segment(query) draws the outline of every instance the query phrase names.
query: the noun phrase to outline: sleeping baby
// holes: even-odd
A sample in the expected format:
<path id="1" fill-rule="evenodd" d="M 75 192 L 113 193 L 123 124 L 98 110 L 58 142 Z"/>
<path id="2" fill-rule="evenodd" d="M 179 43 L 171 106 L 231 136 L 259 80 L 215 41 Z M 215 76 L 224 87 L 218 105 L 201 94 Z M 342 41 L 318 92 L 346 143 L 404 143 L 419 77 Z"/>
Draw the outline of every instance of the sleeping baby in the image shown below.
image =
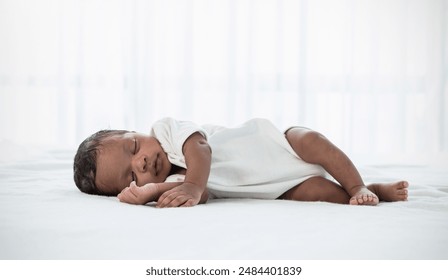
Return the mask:
<path id="1" fill-rule="evenodd" d="M 303 127 L 291 127 L 283 133 L 267 120 L 261 119 L 252 119 L 237 127 L 230 128 L 214 125 L 199 126 L 191 122 L 166 118 L 155 122 L 149 135 L 123 130 L 101 130 L 89 137 L 80 144 L 74 160 L 74 179 L 77 186 L 81 191 L 90 194 L 117 196 L 120 201 L 133 204 L 144 204 L 155 201 L 157 207 L 185 207 L 207 202 L 211 198 L 237 198 L 282 199 L 302 201 L 321 201 L 357 205 L 376 205 L 381 201 L 406 201 L 408 182 L 378 183 L 365 185 L 358 171 L 350 159 L 338 148 L 320 133 Z"/>

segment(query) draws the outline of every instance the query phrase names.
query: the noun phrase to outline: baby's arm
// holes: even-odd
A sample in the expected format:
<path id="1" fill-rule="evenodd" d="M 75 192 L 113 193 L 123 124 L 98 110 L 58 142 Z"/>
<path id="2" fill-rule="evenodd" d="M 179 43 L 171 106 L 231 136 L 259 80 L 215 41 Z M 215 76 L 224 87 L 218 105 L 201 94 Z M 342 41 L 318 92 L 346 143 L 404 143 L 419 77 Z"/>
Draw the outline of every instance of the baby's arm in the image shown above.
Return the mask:
<path id="1" fill-rule="evenodd" d="M 184 182 L 177 182 L 155 183 L 149 183 L 140 187 L 133 181 L 129 186 L 122 190 L 120 194 L 117 196 L 120 201 L 131 204 L 143 205 L 150 202 L 158 200 L 161 195 L 165 192 L 174 188 L 182 184 Z"/>
<path id="2" fill-rule="evenodd" d="M 173 188 L 163 193 L 158 200 L 157 207 L 163 207 L 193 206 L 199 203 L 205 203 L 208 198 L 206 187 L 210 171 L 211 159 L 211 149 L 203 135 L 197 132 L 191 135 L 185 142 L 183 148 L 187 169 L 184 182 L 180 185 Z"/>

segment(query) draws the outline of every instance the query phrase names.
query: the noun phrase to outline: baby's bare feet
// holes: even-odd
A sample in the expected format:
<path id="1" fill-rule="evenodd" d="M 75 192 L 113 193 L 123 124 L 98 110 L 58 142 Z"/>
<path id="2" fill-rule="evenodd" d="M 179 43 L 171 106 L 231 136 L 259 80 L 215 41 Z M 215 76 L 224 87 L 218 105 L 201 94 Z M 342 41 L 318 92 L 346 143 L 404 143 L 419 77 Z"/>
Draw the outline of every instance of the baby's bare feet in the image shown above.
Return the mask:
<path id="1" fill-rule="evenodd" d="M 373 206 L 378 204 L 379 200 L 376 194 L 371 191 L 367 188 L 363 187 L 357 192 L 352 197 L 349 202 L 352 205 L 369 205 Z"/>
<path id="2" fill-rule="evenodd" d="M 398 201 L 406 201 L 408 197 L 408 191 L 407 189 L 409 185 L 407 181 L 400 181 L 392 183 L 379 183 L 368 185 L 368 189 L 375 193 L 381 201 L 391 202 Z"/>

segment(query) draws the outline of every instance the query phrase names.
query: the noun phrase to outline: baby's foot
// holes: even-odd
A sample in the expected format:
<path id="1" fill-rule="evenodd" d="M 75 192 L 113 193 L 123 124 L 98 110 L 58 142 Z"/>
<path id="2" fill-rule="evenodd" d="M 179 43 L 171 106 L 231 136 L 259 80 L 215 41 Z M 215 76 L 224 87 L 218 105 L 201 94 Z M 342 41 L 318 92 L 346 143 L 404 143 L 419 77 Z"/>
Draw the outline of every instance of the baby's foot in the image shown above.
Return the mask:
<path id="1" fill-rule="evenodd" d="M 408 191 L 407 189 L 409 185 L 407 181 L 400 181 L 392 183 L 378 183 L 369 185 L 367 188 L 376 194 L 379 197 L 380 201 L 394 202 L 395 201 L 406 201 L 408 197 Z"/>
<path id="2" fill-rule="evenodd" d="M 376 194 L 371 191 L 367 188 L 363 187 L 356 193 L 352 197 L 349 202 L 352 205 L 371 205 L 373 206 L 378 204 L 379 200 Z"/>

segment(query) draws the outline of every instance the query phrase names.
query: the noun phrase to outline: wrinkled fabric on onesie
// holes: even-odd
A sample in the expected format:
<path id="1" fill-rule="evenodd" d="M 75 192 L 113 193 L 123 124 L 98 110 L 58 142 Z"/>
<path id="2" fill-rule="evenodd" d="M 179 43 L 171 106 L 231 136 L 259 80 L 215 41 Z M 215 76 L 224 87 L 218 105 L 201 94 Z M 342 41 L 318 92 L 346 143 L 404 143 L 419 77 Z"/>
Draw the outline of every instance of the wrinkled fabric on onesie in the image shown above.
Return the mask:
<path id="1" fill-rule="evenodd" d="M 294 151 L 286 139 L 284 134 L 269 121 L 264 119 L 252 119 L 236 127 L 226 127 L 214 125 L 205 125 L 199 126 L 189 121 L 180 121 L 170 118 L 165 118 L 155 123 L 151 131 L 151 135 L 157 138 L 172 164 L 186 168 L 185 159 L 182 153 L 182 147 L 187 138 L 196 132 L 201 133 L 207 140 L 212 150 L 211 170 L 207 187 L 212 196 L 218 198 L 250 198 L 273 199 L 277 198 L 288 190 L 311 177 L 318 176 L 325 176 L 325 171 L 318 165 L 306 163 Z M 167 180 L 173 180 L 173 176 Z M 181 180 L 179 176 L 175 180 Z"/>

